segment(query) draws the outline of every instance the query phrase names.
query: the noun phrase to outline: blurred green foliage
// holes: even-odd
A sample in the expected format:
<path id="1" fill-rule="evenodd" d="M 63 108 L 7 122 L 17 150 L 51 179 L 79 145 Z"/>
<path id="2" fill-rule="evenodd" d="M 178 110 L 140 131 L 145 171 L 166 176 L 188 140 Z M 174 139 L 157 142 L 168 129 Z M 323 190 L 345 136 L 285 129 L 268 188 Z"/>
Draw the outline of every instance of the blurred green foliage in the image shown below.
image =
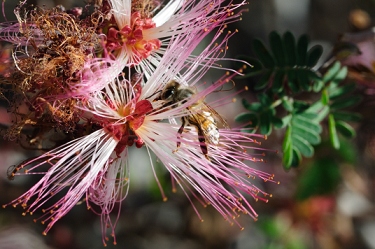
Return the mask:
<path id="1" fill-rule="evenodd" d="M 288 31 L 282 36 L 275 32 L 271 32 L 269 36 L 270 49 L 261 41 L 257 39 L 253 41 L 253 47 L 256 57 L 240 56 L 239 58 L 249 63 L 253 67 L 246 68 L 241 78 L 259 77 L 254 87 L 258 101 L 251 103 L 244 99 L 242 104 L 248 111 L 238 115 L 235 121 L 247 124 L 244 130 L 252 132 L 259 132 L 265 135 L 271 134 L 273 129 L 285 129 L 285 134 L 282 146 L 284 168 L 288 169 L 300 165 L 303 157 L 312 157 L 315 151 L 314 146 L 319 145 L 322 140 L 321 134 L 325 134 L 324 129 L 328 129 L 328 135 L 332 146 L 336 149 L 340 148 L 339 134 L 347 138 L 355 138 L 356 132 L 349 122 L 361 120 L 359 115 L 347 110 L 360 102 L 362 97 L 355 93 L 356 84 L 346 81 L 347 69 L 338 62 L 317 69 L 317 64 L 322 54 L 323 50 L 319 44 L 308 48 L 309 39 L 305 34 L 297 39 Z"/>

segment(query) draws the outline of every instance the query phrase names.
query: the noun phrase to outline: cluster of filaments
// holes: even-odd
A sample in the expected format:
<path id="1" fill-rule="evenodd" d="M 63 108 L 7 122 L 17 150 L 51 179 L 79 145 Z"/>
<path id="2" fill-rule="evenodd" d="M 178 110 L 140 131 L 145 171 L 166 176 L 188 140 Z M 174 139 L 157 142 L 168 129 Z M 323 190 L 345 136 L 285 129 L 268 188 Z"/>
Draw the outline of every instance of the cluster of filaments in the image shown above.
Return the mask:
<path id="1" fill-rule="evenodd" d="M 123 49 L 128 49 L 139 55 L 139 59 L 145 59 L 155 50 L 160 48 L 160 41 L 156 39 L 149 41 L 143 39 L 142 30 L 155 27 L 151 19 L 153 11 L 160 4 L 155 1 L 144 0 L 142 1 L 133 1 L 131 24 L 119 29 L 110 11 L 109 2 L 100 0 L 100 5 L 95 5 L 94 13 L 83 13 L 75 9 L 66 11 L 59 7 L 48 9 L 36 7 L 31 10 L 26 7 L 18 7 L 15 12 L 18 22 L 1 29 L 1 35 L 14 44 L 12 59 L 2 59 L 1 62 L 5 62 L 8 69 L 1 74 L 0 95 L 8 101 L 13 118 L 13 123 L 5 133 L 5 137 L 10 140 L 17 140 L 23 142 L 26 147 L 42 147 L 41 142 L 51 130 L 74 134 L 74 138 L 85 134 L 84 130 L 93 124 L 83 123 L 81 111 L 76 106 L 85 101 L 87 93 L 80 89 L 80 83 L 86 76 L 85 66 L 92 61 L 108 56 L 112 59 Z M 28 141 L 24 141 L 24 133 L 27 133 Z M 105 60 L 100 64 L 105 67 Z M 94 74 L 97 69 L 90 69 Z M 12 68 L 10 74 L 8 68 Z"/>
<path id="2" fill-rule="evenodd" d="M 8 34 L 18 41 L 13 57 L 13 72 L 2 75 L 1 93 L 12 105 L 12 112 L 15 117 L 13 125 L 7 130 L 6 135 L 9 139 L 19 139 L 28 127 L 33 131 L 26 136 L 28 143 L 32 146 L 48 139 L 48 134 L 53 130 L 66 134 L 62 141 L 57 141 L 53 148 L 59 145 L 102 129 L 116 141 L 115 153 L 118 159 L 126 147 L 134 145 L 139 148 L 143 146 L 144 142 L 136 131 L 144 122 L 146 115 L 160 113 L 174 107 L 159 105 L 159 110 L 151 100 L 138 100 L 143 88 L 139 81 L 126 81 L 125 86 L 116 85 L 102 89 L 102 96 L 94 95 L 103 99 L 103 105 L 108 107 L 119 117 L 115 119 L 92 115 L 86 116 L 85 110 L 89 109 L 90 99 L 77 93 L 79 84 L 85 76 L 83 69 L 90 60 L 106 57 L 112 61 L 125 50 L 132 51 L 141 61 L 160 48 L 162 42 L 157 39 L 146 40 L 144 36 L 144 30 L 155 28 L 155 24 L 151 19 L 154 12 L 160 5 L 159 1 L 141 0 L 132 2 L 130 24 L 120 27 L 111 13 L 108 1 L 95 1 L 95 11 L 85 16 L 78 12 L 67 12 L 57 8 L 46 10 L 38 8 L 24 13 L 18 12 L 18 23 L 8 27 Z M 227 130 L 220 134 L 221 139 L 217 146 L 209 145 L 208 156 L 196 155 L 204 152 L 199 151 L 199 142 L 195 143 L 197 150 L 189 151 L 191 158 L 197 158 L 202 169 L 192 167 L 189 161 L 177 160 L 184 169 L 177 174 L 167 165 L 166 166 L 174 178 L 182 188 L 188 183 L 192 183 L 201 196 L 194 195 L 204 206 L 213 205 L 229 222 L 239 224 L 236 220 L 240 213 L 249 214 L 256 220 L 257 215 L 245 198 L 244 193 L 256 199 L 267 202 L 269 195 L 249 182 L 256 177 L 266 181 L 274 181 L 273 176 L 247 167 L 243 161 L 264 161 L 260 158 L 264 153 L 252 157 L 247 154 L 247 150 L 254 150 L 253 146 L 246 146 L 241 143 L 259 143 L 255 140 L 251 140 L 252 135 Z M 65 186 L 57 186 L 50 187 L 56 191 L 49 191 L 49 196 L 45 195 L 47 187 L 42 190 L 33 189 L 4 207 L 10 205 L 14 207 L 21 206 L 25 211 L 22 215 L 31 214 Z M 47 156 L 29 160 L 9 169 L 7 178 L 12 179 L 22 170 L 27 174 L 26 167 L 34 169 L 45 164 L 52 165 L 62 158 Z M 64 215 L 58 211 L 64 203 L 63 198 L 48 209 L 43 209 L 42 223 L 48 223 L 46 231 L 50 229 L 54 223 Z M 125 104 L 111 102 L 110 96 L 122 95 Z M 114 81 L 117 85 L 130 75 L 122 74 Z M 219 171 L 206 173 L 206 165 Z M 160 101 L 160 90 L 156 96 L 151 95 L 154 101 Z M 225 54 L 227 47 L 225 43 L 219 52 Z M 229 83 L 233 75 L 223 77 Z M 224 41 L 234 33 L 228 32 Z M 230 16 L 234 13 L 228 9 L 227 15 Z M 221 33 L 228 27 L 222 26 Z M 81 168 L 85 167 L 86 162 L 82 162 Z M 185 110 L 183 115 L 191 115 Z M 189 181 L 195 174 L 197 178 Z M 107 66 L 104 59 L 103 67 Z M 123 93 L 115 92 L 121 89 Z M 39 196 L 43 190 L 43 197 Z"/>

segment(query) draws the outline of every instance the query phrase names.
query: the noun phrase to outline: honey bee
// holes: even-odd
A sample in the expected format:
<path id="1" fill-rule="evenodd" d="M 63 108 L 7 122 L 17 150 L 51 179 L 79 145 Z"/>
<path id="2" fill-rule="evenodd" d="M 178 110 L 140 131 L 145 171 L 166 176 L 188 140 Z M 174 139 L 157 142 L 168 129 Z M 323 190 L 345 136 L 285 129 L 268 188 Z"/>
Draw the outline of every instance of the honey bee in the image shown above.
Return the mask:
<path id="1" fill-rule="evenodd" d="M 197 130 L 198 135 L 198 139 L 202 153 L 208 158 L 208 150 L 207 143 L 214 145 L 218 145 L 219 143 L 220 135 L 218 127 L 219 125 L 225 128 L 229 128 L 227 123 L 217 112 L 203 101 L 205 100 L 201 99 L 185 108 L 189 114 L 181 118 L 182 124 L 178 131 L 178 138 L 181 138 L 185 126 L 188 125 L 194 126 Z M 165 101 L 164 106 L 171 106 L 175 108 L 185 103 L 195 95 L 196 93 L 193 88 L 184 86 L 176 81 L 172 80 L 165 87 L 161 92 L 160 99 Z M 177 149 L 182 144 L 179 140 L 177 143 Z"/>

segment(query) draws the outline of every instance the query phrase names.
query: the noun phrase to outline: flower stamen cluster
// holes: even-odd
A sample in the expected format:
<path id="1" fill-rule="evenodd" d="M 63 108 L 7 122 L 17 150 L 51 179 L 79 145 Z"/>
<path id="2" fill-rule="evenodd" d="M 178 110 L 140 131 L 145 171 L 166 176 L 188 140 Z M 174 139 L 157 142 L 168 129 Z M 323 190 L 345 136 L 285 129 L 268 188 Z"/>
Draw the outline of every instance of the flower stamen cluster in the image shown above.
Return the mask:
<path id="1" fill-rule="evenodd" d="M 150 56 L 151 53 L 160 49 L 161 45 L 161 41 L 158 39 L 152 39 L 148 40 L 144 39 L 143 30 L 154 28 L 156 27 L 156 25 L 151 18 L 142 18 L 141 13 L 139 12 L 133 12 L 131 16 L 131 25 L 126 25 L 119 30 L 115 27 L 112 26 L 108 28 L 107 38 L 105 46 L 109 53 L 116 55 L 126 46 L 126 49 L 132 51 L 135 57 L 139 60 L 145 59 Z"/>

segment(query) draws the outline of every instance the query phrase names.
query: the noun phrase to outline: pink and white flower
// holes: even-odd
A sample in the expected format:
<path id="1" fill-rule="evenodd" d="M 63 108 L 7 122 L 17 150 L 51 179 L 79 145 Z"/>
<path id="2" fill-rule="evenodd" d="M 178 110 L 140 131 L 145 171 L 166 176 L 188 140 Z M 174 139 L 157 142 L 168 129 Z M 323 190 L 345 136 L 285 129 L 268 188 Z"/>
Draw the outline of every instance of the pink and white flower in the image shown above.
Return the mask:
<path id="1" fill-rule="evenodd" d="M 219 129 L 220 139 L 217 145 L 206 142 L 207 154 L 202 153 L 201 144 L 194 126 L 187 126 L 179 136 L 179 123 L 180 118 L 192 114 L 186 108 L 198 102 L 230 80 L 236 73 L 227 73 L 210 86 L 175 106 L 166 106 L 160 95 L 161 91 L 172 79 L 188 87 L 196 87 L 208 69 L 213 68 L 225 51 L 226 41 L 232 34 L 228 32 L 219 44 L 214 41 L 193 60 L 189 60 L 190 51 L 185 48 L 195 37 L 176 37 L 169 47 L 170 52 L 166 53 L 157 67 L 143 84 L 139 82 L 132 82 L 132 75 L 130 67 L 121 79 L 113 80 L 100 91 L 94 93 L 92 97 L 81 101 L 78 108 L 86 114 L 81 118 L 86 119 L 100 127 L 90 134 L 71 141 L 36 158 L 26 161 L 15 168 L 10 177 L 23 174 L 42 174 L 43 176 L 29 191 L 7 205 L 22 206 L 25 214 L 31 214 L 47 203 L 50 207 L 42 210 L 46 213 L 40 219 L 47 224 L 46 234 L 54 224 L 79 202 L 84 199 L 88 208 L 101 215 L 104 245 L 107 239 L 105 235 L 108 228 L 116 243 L 114 231 L 119 218 L 119 213 L 111 220 L 110 215 L 115 205 L 120 205 L 127 195 L 132 167 L 127 161 L 129 154 L 128 147 L 134 144 L 138 147 L 145 147 L 149 155 L 155 154 L 164 165 L 170 174 L 174 185 L 177 183 L 190 199 L 190 191 L 204 205 L 211 205 L 229 221 L 238 224 L 236 218 L 241 212 L 256 219 L 257 215 L 246 197 L 267 201 L 268 194 L 259 189 L 252 183 L 252 179 L 257 177 L 265 181 L 273 181 L 273 175 L 252 168 L 250 164 L 257 161 L 262 161 L 263 150 L 259 153 L 255 152 L 260 144 L 255 139 L 261 136 L 243 132 L 238 129 Z M 159 185 L 152 160 L 150 159 L 151 168 Z M 64 190 L 64 196 L 55 201 L 56 195 Z M 163 199 L 167 198 L 160 187 Z M 223 33 L 220 29 L 215 39 Z"/>
<path id="2" fill-rule="evenodd" d="M 134 67 L 138 73 L 142 74 L 146 79 L 151 76 L 163 57 L 168 52 L 170 57 L 172 53 L 177 59 L 182 58 L 193 60 L 195 56 L 191 56 L 191 52 L 195 49 L 210 32 L 216 28 L 222 28 L 227 24 L 240 19 L 241 10 L 234 12 L 240 7 L 246 4 L 244 0 L 237 4 L 229 3 L 222 0 L 216 1 L 196 1 L 190 0 L 186 1 L 180 0 L 169 2 L 163 7 L 156 1 L 114 0 L 108 0 L 111 9 L 110 12 L 113 16 L 108 23 L 104 25 L 103 30 L 104 40 L 103 45 L 104 51 L 103 58 L 94 58 L 86 63 L 82 82 L 77 85 L 77 89 L 92 89 L 92 86 L 101 86 L 109 82 L 119 75 L 125 67 Z M 179 51 L 183 53 L 189 53 L 188 58 L 173 52 L 170 46 L 177 40 L 183 39 L 191 41 L 184 44 L 184 49 Z M 155 9 L 147 10 L 146 14 L 134 5 L 140 2 L 150 2 L 155 5 Z"/>

